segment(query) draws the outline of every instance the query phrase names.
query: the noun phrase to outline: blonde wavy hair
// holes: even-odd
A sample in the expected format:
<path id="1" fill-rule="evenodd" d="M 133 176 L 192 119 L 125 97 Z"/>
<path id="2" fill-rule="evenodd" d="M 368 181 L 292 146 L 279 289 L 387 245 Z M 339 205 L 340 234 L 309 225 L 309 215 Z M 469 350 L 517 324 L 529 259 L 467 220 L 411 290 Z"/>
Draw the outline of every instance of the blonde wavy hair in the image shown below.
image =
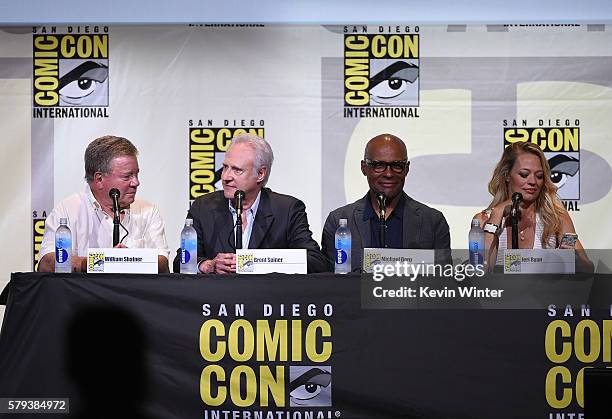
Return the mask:
<path id="1" fill-rule="evenodd" d="M 557 188 L 552 181 L 550 177 L 550 168 L 547 160 L 539 146 L 537 144 L 529 142 L 517 142 L 505 148 L 501 158 L 494 169 L 492 177 L 488 185 L 488 191 L 494 198 L 487 208 L 490 209 L 509 199 L 510 195 L 508 190 L 507 181 L 511 170 L 520 154 L 525 153 L 529 153 L 537 156 L 540 161 L 544 174 L 543 185 L 539 195 L 536 200 L 535 204 L 536 212 L 539 213 L 544 225 L 543 234 L 541 238 L 542 247 L 547 248 L 550 236 L 554 236 L 556 241 L 559 232 L 561 231 L 562 223 L 561 217 L 565 210 L 561 202 L 557 196 Z"/>

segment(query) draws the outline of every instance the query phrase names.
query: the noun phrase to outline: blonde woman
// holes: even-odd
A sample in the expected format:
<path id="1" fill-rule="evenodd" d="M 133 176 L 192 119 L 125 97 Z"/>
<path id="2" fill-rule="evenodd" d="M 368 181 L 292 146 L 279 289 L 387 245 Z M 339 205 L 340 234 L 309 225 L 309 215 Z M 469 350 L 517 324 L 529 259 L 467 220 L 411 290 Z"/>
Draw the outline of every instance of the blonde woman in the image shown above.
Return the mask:
<path id="1" fill-rule="evenodd" d="M 496 265 L 502 265 L 503 249 L 511 248 L 512 228 L 509 216 L 512 202 L 511 197 L 516 192 L 521 193 L 523 198 L 519 205 L 518 238 L 518 248 L 535 249 L 576 248 L 576 270 L 593 272 L 593 264 L 588 258 L 579 239 L 573 244 L 562 241 L 564 233 L 576 233 L 572 220 L 557 196 L 557 188 L 550 179 L 550 167 L 542 151 L 536 144 L 528 142 L 518 142 L 506 147 L 487 187 L 493 198 L 487 209 L 475 216 L 485 231 L 486 260 L 490 268 Z"/>

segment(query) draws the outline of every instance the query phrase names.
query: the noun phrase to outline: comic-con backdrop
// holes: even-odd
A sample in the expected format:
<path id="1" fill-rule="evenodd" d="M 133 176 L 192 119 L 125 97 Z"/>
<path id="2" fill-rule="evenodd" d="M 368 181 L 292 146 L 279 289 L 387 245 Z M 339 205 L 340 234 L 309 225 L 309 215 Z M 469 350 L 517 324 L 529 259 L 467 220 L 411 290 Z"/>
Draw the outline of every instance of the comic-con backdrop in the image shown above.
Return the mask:
<path id="1" fill-rule="evenodd" d="M 406 140 L 411 165 L 405 188 L 412 197 L 442 211 L 450 224 L 453 248 L 465 248 L 471 215 L 488 205 L 487 182 L 504 146 L 520 140 L 539 143 L 550 162 L 553 180 L 586 248 L 612 248 L 612 200 L 610 196 L 612 148 L 612 35 L 607 25 L 418 25 L 406 23 L 392 25 L 286 26 L 240 25 L 114 26 L 96 25 L 5 28 L 0 31 L 0 116 L 3 135 L 0 162 L 4 176 L 0 223 L 6 245 L 0 263 L 2 287 L 10 272 L 35 268 L 46 215 L 61 198 L 83 189 L 83 153 L 87 144 L 99 135 L 112 134 L 128 137 L 140 149 L 141 185 L 138 196 L 158 204 L 164 218 L 170 248 L 176 249 L 188 206 L 193 199 L 220 188 L 220 166 L 231 137 L 245 131 L 264 136 L 276 153 L 269 186 L 276 191 L 297 196 L 306 203 L 311 228 L 318 241 L 328 212 L 363 195 L 368 187 L 359 167 L 365 142 L 376 134 L 390 132 Z"/>

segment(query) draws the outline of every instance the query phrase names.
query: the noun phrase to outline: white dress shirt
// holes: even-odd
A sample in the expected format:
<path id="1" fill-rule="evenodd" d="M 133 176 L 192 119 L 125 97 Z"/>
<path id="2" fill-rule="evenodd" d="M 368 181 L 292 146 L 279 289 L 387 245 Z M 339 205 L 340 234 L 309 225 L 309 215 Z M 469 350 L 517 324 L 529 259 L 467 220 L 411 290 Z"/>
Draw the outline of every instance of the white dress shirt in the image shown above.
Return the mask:
<path id="1" fill-rule="evenodd" d="M 45 230 L 38 258 L 55 251 L 55 231 L 59 226 L 60 218 L 67 218 L 72 235 L 72 255 L 86 257 L 88 248 L 111 248 L 113 235 L 113 218 L 103 211 L 101 205 L 97 202 L 88 186 L 84 192 L 69 196 L 56 205 L 45 220 Z M 157 207 L 144 200 L 136 199 L 124 213 L 122 224 L 130 232 L 121 243 L 130 248 L 157 248 L 159 255 L 169 258 L 169 250 L 165 235 L 164 223 Z M 120 228 L 120 239 L 126 234 L 124 229 Z"/>

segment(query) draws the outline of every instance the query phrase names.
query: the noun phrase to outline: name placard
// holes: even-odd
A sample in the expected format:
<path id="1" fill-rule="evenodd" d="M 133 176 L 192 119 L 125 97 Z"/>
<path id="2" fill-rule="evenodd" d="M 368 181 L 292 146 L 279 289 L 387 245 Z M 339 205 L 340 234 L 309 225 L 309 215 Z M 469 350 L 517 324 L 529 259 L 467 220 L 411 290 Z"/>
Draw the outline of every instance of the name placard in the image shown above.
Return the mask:
<path id="1" fill-rule="evenodd" d="M 278 273 L 303 274 L 307 274 L 307 253 L 306 249 L 238 249 L 236 252 L 236 273 L 241 274 L 255 274 Z"/>
<path id="2" fill-rule="evenodd" d="M 158 249 L 128 248 L 89 248 L 87 259 L 87 273 L 158 273 Z"/>
<path id="3" fill-rule="evenodd" d="M 575 249 L 506 249 L 504 252 L 504 274 L 547 273 L 556 273 L 571 274 L 575 273 Z"/>
<path id="4" fill-rule="evenodd" d="M 363 248 L 362 270 L 367 273 L 372 273 L 375 265 L 394 265 L 398 262 L 403 265 L 404 263 L 417 265 L 420 264 L 426 265 L 430 264 L 434 264 L 435 251 L 431 249 L 403 249 L 381 248 Z"/>

